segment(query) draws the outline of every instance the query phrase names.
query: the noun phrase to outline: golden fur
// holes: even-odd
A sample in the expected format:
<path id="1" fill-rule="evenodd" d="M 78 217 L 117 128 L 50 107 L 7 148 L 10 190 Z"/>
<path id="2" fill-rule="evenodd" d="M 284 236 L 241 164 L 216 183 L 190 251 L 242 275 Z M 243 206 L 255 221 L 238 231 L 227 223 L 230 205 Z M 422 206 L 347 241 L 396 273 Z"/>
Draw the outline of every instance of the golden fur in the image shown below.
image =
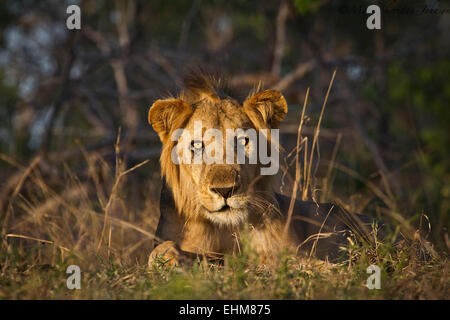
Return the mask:
<path id="1" fill-rule="evenodd" d="M 294 219 L 294 223 L 283 233 L 287 208 L 286 201 L 279 197 L 273 189 L 273 177 L 268 175 L 260 175 L 261 164 L 175 164 L 171 157 L 172 150 L 182 139 L 173 142 L 170 138 L 176 129 L 185 129 L 192 133 L 194 121 L 202 121 L 203 127 L 219 129 L 223 134 L 226 129 L 268 129 L 277 128 L 287 113 L 287 105 L 283 96 L 275 90 L 255 91 L 241 104 L 234 99 L 220 94 L 217 88 L 217 81 L 205 76 L 196 76 L 188 79 L 185 91 L 178 97 L 155 101 L 149 111 L 149 122 L 158 134 L 162 142 L 162 151 L 160 160 L 162 174 L 165 180 L 161 201 L 161 216 L 156 235 L 187 252 L 204 254 L 240 251 L 241 236 L 244 231 L 248 235 L 249 243 L 262 258 L 272 258 L 284 247 L 295 248 L 311 234 L 336 228 L 328 223 L 323 227 L 322 222 L 328 219 L 332 207 L 320 208 L 314 204 L 300 203 L 295 208 L 298 214 L 317 223 L 302 224 Z M 167 253 L 167 243 L 156 248 L 151 255 L 150 262 L 156 255 Z M 322 245 L 326 257 L 334 249 L 328 245 Z M 222 194 L 223 190 L 228 191 L 228 198 Z"/>

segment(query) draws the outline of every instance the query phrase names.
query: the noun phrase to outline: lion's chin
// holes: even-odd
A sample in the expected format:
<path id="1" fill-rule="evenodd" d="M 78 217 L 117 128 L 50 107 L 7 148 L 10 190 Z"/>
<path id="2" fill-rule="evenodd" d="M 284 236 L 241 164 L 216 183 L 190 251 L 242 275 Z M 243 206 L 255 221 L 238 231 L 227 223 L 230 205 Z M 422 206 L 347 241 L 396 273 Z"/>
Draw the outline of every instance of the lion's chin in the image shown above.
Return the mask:
<path id="1" fill-rule="evenodd" d="M 216 225 L 221 226 L 233 227 L 237 227 L 243 224 L 247 220 L 248 214 L 246 209 L 238 209 L 232 208 L 227 205 L 217 211 L 210 211 L 206 210 L 206 218 L 211 222 Z"/>

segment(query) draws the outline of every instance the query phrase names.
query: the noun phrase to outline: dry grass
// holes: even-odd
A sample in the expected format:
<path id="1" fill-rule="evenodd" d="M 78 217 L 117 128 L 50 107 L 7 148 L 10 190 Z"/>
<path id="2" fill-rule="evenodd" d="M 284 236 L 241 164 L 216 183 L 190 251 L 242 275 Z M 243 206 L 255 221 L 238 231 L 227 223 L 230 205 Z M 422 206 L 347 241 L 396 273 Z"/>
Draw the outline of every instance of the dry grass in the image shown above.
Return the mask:
<path id="1" fill-rule="evenodd" d="M 332 195 L 331 171 L 335 169 L 343 171 L 366 185 L 384 204 L 384 213 L 397 227 L 391 237 L 383 243 L 376 243 L 375 247 L 357 244 L 350 239 L 347 247 L 343 248 L 343 260 L 336 264 L 317 260 L 313 256 L 295 257 L 287 251 L 280 255 L 279 263 L 274 267 L 259 265 L 257 257 L 249 247 L 238 256 L 227 256 L 222 265 L 200 261 L 184 267 L 168 267 L 164 261 L 157 261 L 151 270 L 147 270 L 147 258 L 156 240 L 153 235 L 158 221 L 159 172 L 151 171 L 158 167 L 147 161 L 125 168 L 126 156 L 121 154 L 119 134 L 115 146 L 116 156 L 114 169 L 98 153 L 88 152 L 80 145 L 84 159 L 83 164 L 76 160 L 59 163 L 36 157 L 25 166 L 4 154 L 0 158 L 13 169 L 8 181 L 4 182 L 0 195 L 2 233 L 0 255 L 0 299 L 95 299 L 100 298 L 171 299 L 176 298 L 223 299 L 448 299 L 450 292 L 449 268 L 446 255 L 434 251 L 421 232 L 398 212 L 395 199 L 372 182 L 359 176 L 356 172 L 337 163 L 336 158 L 340 138 L 337 140 L 326 175 L 322 182 L 322 200 L 329 200 Z M 308 138 L 302 137 L 308 93 L 301 114 L 296 147 L 287 157 L 286 163 L 295 164 L 295 176 L 292 197 L 301 194 L 302 200 L 313 199 L 316 186 L 312 183 L 314 157 L 327 98 L 324 102 L 311 146 L 308 149 Z M 71 264 L 79 265 L 82 271 L 82 290 L 72 290 L 66 288 L 66 267 Z M 382 290 L 370 290 L 364 285 L 368 275 L 365 269 L 371 264 L 376 264 L 382 269 Z M 411 240 L 399 246 L 392 245 L 400 234 Z M 346 200 L 336 199 L 348 209 Z M 334 77 L 334 73 L 326 96 L 328 97 Z M 288 160 L 295 153 L 293 161 Z"/>

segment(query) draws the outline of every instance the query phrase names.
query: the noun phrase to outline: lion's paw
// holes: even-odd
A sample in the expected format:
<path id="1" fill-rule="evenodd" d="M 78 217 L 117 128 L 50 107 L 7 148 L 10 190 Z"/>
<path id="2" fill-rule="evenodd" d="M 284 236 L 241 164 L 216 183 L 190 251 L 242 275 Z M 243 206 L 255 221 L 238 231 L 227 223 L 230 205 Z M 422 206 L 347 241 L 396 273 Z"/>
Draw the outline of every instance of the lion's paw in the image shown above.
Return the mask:
<path id="1" fill-rule="evenodd" d="M 157 247 L 153 249 L 149 256 L 148 263 L 148 267 L 151 268 L 156 265 L 167 266 L 178 266 L 183 261 L 183 257 L 178 248 L 177 244 L 173 241 L 165 241 L 157 246 Z"/>

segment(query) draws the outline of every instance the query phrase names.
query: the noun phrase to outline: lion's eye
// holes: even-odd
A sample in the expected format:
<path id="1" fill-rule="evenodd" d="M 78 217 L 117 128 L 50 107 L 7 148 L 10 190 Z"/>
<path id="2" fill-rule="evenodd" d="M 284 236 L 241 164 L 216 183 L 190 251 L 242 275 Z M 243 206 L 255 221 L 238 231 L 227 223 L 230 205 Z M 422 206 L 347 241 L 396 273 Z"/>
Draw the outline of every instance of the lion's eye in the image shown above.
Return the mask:
<path id="1" fill-rule="evenodd" d="M 241 136 L 243 137 L 238 137 L 237 140 L 238 145 L 247 146 L 249 141 L 249 138 L 246 136 Z"/>
<path id="2" fill-rule="evenodd" d="M 191 150 L 194 151 L 198 151 L 202 150 L 204 146 L 202 141 L 194 140 L 192 141 L 191 142 Z"/>

